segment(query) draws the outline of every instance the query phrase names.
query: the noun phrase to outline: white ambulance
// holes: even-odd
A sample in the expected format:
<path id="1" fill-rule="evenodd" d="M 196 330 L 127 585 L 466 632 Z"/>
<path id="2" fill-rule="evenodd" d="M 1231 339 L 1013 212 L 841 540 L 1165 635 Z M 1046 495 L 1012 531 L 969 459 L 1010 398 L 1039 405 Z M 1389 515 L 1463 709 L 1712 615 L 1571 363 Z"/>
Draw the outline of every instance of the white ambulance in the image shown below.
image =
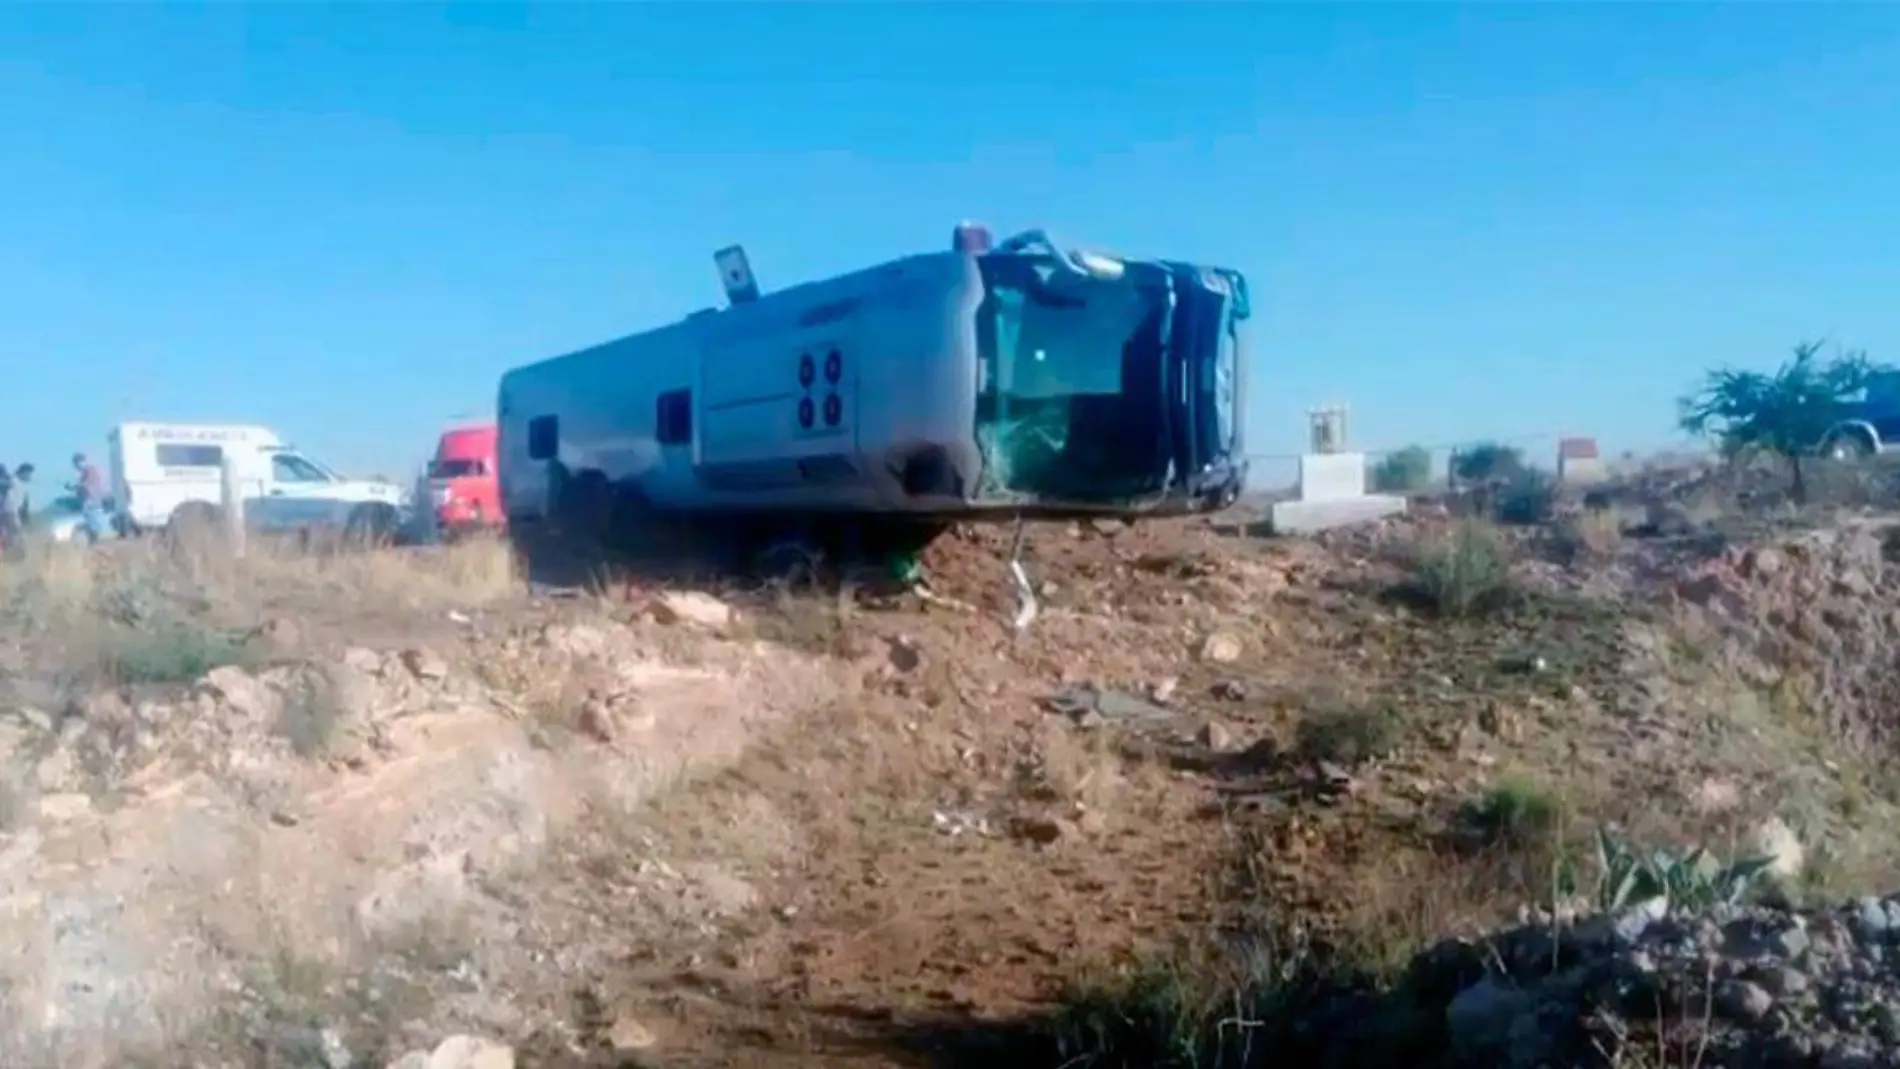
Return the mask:
<path id="1" fill-rule="evenodd" d="M 227 458 L 233 465 L 248 527 L 262 531 L 333 529 L 379 540 L 392 536 L 404 523 L 405 496 L 400 487 L 384 481 L 350 479 L 286 443 L 272 429 L 254 425 L 198 425 L 131 422 L 113 427 L 108 436 L 108 476 L 121 527 L 131 532 L 159 529 L 174 523 L 212 521 L 222 498 L 223 471 Z"/>

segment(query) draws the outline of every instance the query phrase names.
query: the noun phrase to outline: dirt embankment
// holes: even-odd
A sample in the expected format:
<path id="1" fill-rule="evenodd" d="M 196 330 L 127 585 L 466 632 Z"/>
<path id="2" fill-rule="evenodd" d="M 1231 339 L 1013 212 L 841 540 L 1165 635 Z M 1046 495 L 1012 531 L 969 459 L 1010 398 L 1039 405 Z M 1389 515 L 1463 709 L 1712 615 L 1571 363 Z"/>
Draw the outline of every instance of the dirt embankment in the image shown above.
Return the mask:
<path id="1" fill-rule="evenodd" d="M 1235 933 L 1293 943 L 1335 964 L 1343 954 L 1390 981 L 1417 950 L 1450 933 L 1477 936 L 1598 878 L 1593 836 L 1602 829 L 1641 849 L 1704 844 L 1721 857 L 1772 857 L 1776 894 L 1820 904 L 1900 881 L 1900 854 L 1885 831 L 1897 814 L 1891 780 L 1836 718 L 1813 708 L 1777 706 L 1772 679 L 1738 662 L 1727 644 L 1749 633 L 1718 628 L 1675 592 L 1698 581 L 1704 556 L 1607 529 L 1586 550 L 1554 545 L 1575 532 L 1505 534 L 1509 594 L 1470 616 L 1445 617 L 1407 595 L 1421 545 L 1450 535 L 1450 521 L 1394 523 L 1308 544 L 1258 542 L 1198 524 L 1059 529 L 1036 537 L 1029 556 L 1045 609 L 1030 635 L 1011 641 L 1002 627 L 1015 605 L 999 561 L 1007 533 L 976 531 L 932 548 L 933 587 L 979 610 L 864 613 L 829 630 L 899 639 L 951 673 L 907 675 L 874 690 L 921 726 L 903 756 L 878 759 L 914 770 L 935 726 L 944 728 L 970 760 L 910 773 L 905 799 L 837 837 L 825 865 L 803 876 L 818 895 L 877 901 L 920 928 L 931 950 L 903 961 L 914 987 L 863 967 L 867 913 L 808 913 L 773 927 L 795 980 L 756 967 L 741 986 L 751 1013 L 798 1022 L 798 1043 L 751 1028 L 715 1033 L 824 1065 L 867 1037 L 943 1050 L 951 1031 L 1005 1037 L 995 1018 L 1033 1009 L 1076 978 L 1139 959 L 1215 956 L 1230 971 Z M 1051 957 L 978 949 L 967 934 L 995 924 L 984 912 L 915 907 L 940 900 L 943 874 L 958 873 L 957 898 L 1015 903 L 1007 932 L 1026 931 Z M 1022 753 L 1003 767 L 1078 766 L 1135 790 L 1083 803 L 1030 777 L 997 777 L 983 754 Z M 926 800 L 977 795 L 952 826 L 977 832 L 932 844 Z M 1039 839 L 1008 818 L 1027 797 L 1069 806 Z M 1815 645 L 1845 672 L 1879 672 L 1870 650 L 1833 637 Z M 1766 617 L 1782 594 L 1775 586 L 1745 593 L 1747 621 Z M 881 891 L 844 890 L 871 854 Z M 815 992 L 807 981 L 814 957 L 842 963 Z M 1865 558 L 1864 546 L 1814 565 L 1827 574 Z M 1457 986 L 1422 1010 L 1442 1022 Z M 1463 959 L 1485 974 L 1483 941 Z M 1081 916 L 1087 936 L 1058 938 Z M 698 1011 L 697 1029 L 720 1018 Z"/>
<path id="2" fill-rule="evenodd" d="M 442 564 L 277 562 L 267 574 L 167 579 L 41 574 L 14 594 L 66 606 L 18 636 L 59 679 L 17 660 L 0 743 L 8 778 L 0 854 L 0 935 L 32 950 L 4 964 L 8 1064 L 83 1064 L 190 1041 L 214 1064 L 257 1065 L 260 1052 L 370 1066 L 468 1034 L 505 1043 L 524 1064 L 911 1064 L 1067 1054 L 1087 1028 L 1048 1013 L 1078 981 L 1171 962 L 1177 1010 L 1194 984 L 1257 992 L 1266 963 L 1292 978 L 1347 965 L 1369 985 L 1310 1004 L 1339 1021 L 1375 1008 L 1422 1058 L 1473 1057 L 1542 1014 L 1603 1009 L 1571 998 L 1644 963 L 1716 962 L 1701 985 L 1646 979 L 1629 990 L 1677 1009 L 1725 984 L 1719 1006 L 1771 1004 L 1807 1029 L 1807 1053 L 1861 1049 L 1853 1021 L 1775 988 L 1792 968 L 1815 990 L 1844 991 L 1875 940 L 1853 919 L 1825 956 L 1729 953 L 1702 923 L 1824 927 L 1820 913 L 1670 915 L 1539 970 L 1497 970 L 1501 945 L 1480 939 L 1411 964 L 1419 948 L 1590 898 L 1597 830 L 1640 845 L 1706 844 L 1726 858 L 1764 849 L 1776 858 L 1775 894 L 1817 904 L 1895 879 L 1894 791 L 1866 745 L 1884 739 L 1887 570 L 1879 535 L 1849 531 L 1687 563 L 1610 529 L 1552 558 L 1545 532 L 1501 539 L 1499 593 L 1451 616 L 1416 597 L 1419 561 L 1455 529 L 1438 520 L 1383 524 L 1311 543 L 1269 542 L 1205 522 L 1055 526 L 1033 537 L 1027 558 L 1043 611 L 1026 634 L 1012 636 L 1006 531 L 981 529 L 945 538 L 925 558 L 936 601 L 882 591 L 664 592 L 629 583 L 608 597 L 534 603 Z M 133 609 L 140 634 L 239 634 L 239 641 L 158 657 L 110 623 Z M 1716 1037 L 1753 1044 L 1764 1010 Z M 1589 1046 L 1603 1036 L 1565 1033 L 1558 1062 Z"/>
<path id="3" fill-rule="evenodd" d="M 383 648 L 344 644 L 316 655 L 317 606 L 301 625 L 281 615 L 236 635 L 167 605 L 148 629 L 195 679 L 63 680 L 13 673 L 0 734 L 0 940 L 17 950 L 0 965 L 0 1062 L 15 1066 L 161 1064 L 183 1048 L 202 1064 L 378 1063 L 458 1031 L 509 1036 L 572 1031 L 574 993 L 645 924 L 671 928 L 751 907 L 758 891 L 714 864 L 676 870 L 643 852 L 639 828 L 653 799 L 687 779 L 730 763 L 773 724 L 849 693 L 854 682 L 810 658 L 717 637 L 731 622 L 681 597 L 638 617 L 588 606 L 552 608 L 429 606 L 440 642 Z M 580 901 L 564 894 L 565 863 L 612 863 L 615 931 L 603 932 L 602 892 Z M 73 614 L 60 634 L 22 637 L 71 643 Z M 90 611 L 96 589 L 64 607 Z M 14 587 L 8 594 L 44 599 L 45 589 Z"/>

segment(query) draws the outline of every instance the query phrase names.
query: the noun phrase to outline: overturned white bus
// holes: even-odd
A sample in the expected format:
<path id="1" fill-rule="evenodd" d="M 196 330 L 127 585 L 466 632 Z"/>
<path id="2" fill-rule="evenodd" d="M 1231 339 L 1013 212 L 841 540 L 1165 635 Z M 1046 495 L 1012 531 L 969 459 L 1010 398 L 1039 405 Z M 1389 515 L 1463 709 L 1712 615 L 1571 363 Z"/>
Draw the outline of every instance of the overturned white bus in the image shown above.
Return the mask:
<path id="1" fill-rule="evenodd" d="M 660 328 L 512 370 L 501 378 L 498 397 L 500 493 L 511 529 L 543 525 L 604 535 L 644 517 L 711 514 L 807 519 L 885 520 L 924 528 L 969 519 L 1155 515 L 1222 508 L 1239 494 L 1247 471 L 1242 437 L 1249 299 L 1244 277 L 1234 270 L 1159 260 L 1126 259 L 1060 247 L 1037 230 L 994 245 L 981 227 L 959 226 L 949 248 L 762 295 L 737 247 L 717 254 L 731 304 Z"/>

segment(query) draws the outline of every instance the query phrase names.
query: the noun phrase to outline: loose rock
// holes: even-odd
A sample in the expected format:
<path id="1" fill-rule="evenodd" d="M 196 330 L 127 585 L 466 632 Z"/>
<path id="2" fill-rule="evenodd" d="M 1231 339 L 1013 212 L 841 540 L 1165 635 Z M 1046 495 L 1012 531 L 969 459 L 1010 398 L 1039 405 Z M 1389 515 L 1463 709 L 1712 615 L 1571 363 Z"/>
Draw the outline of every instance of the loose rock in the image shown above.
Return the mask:
<path id="1" fill-rule="evenodd" d="M 1232 663 L 1240 658 L 1243 648 L 1239 638 L 1231 634 L 1223 632 L 1216 632 L 1206 636 L 1201 642 L 1198 653 L 1201 660 L 1212 663 Z"/>
<path id="2" fill-rule="evenodd" d="M 273 654 L 286 654 L 297 650 L 303 642 L 301 630 L 293 620 L 281 617 L 274 617 L 264 621 L 247 635 L 247 641 Z"/>
<path id="3" fill-rule="evenodd" d="M 905 636 L 900 636 L 887 641 L 887 664 L 898 673 L 907 674 L 914 672 L 921 666 L 923 659 L 922 651 L 915 639 Z"/>
<path id="4" fill-rule="evenodd" d="M 1716 997 L 1717 1004 L 1726 1015 L 1742 1020 L 1753 1021 L 1764 1017 L 1774 1006 L 1774 997 L 1761 986 L 1748 981 L 1728 981 L 1718 991 Z"/>
<path id="5" fill-rule="evenodd" d="M 1020 816 L 1010 820 L 1009 829 L 1012 836 L 1040 845 L 1050 845 L 1064 838 L 1075 830 L 1069 822 L 1061 819 L 1044 816 Z"/>
<path id="6" fill-rule="evenodd" d="M 1216 682 L 1210 687 L 1210 695 L 1218 700 L 1236 702 L 1245 700 L 1248 692 L 1244 684 L 1238 680 L 1224 679 Z"/>
<path id="7" fill-rule="evenodd" d="M 512 1047 L 487 1039 L 465 1035 L 457 1035 L 444 1040 L 429 1053 L 413 1052 L 390 1064 L 389 1069 L 514 1069 L 516 1062 Z"/>
<path id="8" fill-rule="evenodd" d="M 609 1030 L 608 1042 L 618 1056 L 627 1057 L 652 1048 L 656 1043 L 656 1038 L 652 1031 L 636 1018 L 625 1014 L 616 1019 Z"/>
<path id="9" fill-rule="evenodd" d="M 684 623 L 714 631 L 724 630 L 732 623 L 733 610 L 720 599 L 700 591 L 667 591 L 661 593 L 651 602 L 649 609 L 656 621 L 669 626 Z"/>
<path id="10" fill-rule="evenodd" d="M 43 795 L 39 801 L 39 812 L 42 819 L 57 822 L 71 820 L 88 815 L 92 812 L 93 806 L 90 796 L 75 791 Z"/>
<path id="11" fill-rule="evenodd" d="M 404 666 L 417 678 L 426 681 L 438 681 L 446 678 L 449 673 L 449 664 L 438 654 L 425 648 L 413 648 L 404 651 L 401 655 Z"/>
<path id="12" fill-rule="evenodd" d="M 1235 746 L 1234 735 L 1228 726 L 1217 720 L 1210 720 L 1202 728 L 1198 736 L 1198 742 L 1207 748 L 1218 753 L 1230 752 Z"/>
<path id="13" fill-rule="evenodd" d="M 231 710 L 248 719 L 262 721 L 274 715 L 281 703 L 265 684 L 243 669 L 235 666 L 222 666 L 213 669 L 204 676 L 200 686 Z"/>

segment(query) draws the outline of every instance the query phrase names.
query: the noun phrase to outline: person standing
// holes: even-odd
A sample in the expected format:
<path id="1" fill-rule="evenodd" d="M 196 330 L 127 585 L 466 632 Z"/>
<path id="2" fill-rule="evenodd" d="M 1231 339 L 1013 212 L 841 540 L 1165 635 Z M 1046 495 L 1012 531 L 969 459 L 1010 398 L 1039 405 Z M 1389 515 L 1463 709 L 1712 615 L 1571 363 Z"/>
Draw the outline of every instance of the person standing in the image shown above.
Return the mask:
<path id="1" fill-rule="evenodd" d="M 19 498 L 18 505 L 19 523 L 23 529 L 29 526 L 31 522 L 30 484 L 36 469 L 32 463 L 23 463 L 13 472 Z"/>
<path id="2" fill-rule="evenodd" d="M 89 544 L 96 544 L 104 535 L 107 529 L 104 503 L 106 492 L 104 477 L 97 467 L 89 461 L 84 452 L 73 454 L 72 462 L 77 476 L 71 488 L 77 499 L 81 513 L 81 524 L 86 533 Z"/>
<path id="3" fill-rule="evenodd" d="M 20 503 L 21 491 L 12 474 L 4 464 L 0 464 L 0 554 L 10 559 L 16 559 L 24 552 L 24 540 L 20 514 Z"/>

